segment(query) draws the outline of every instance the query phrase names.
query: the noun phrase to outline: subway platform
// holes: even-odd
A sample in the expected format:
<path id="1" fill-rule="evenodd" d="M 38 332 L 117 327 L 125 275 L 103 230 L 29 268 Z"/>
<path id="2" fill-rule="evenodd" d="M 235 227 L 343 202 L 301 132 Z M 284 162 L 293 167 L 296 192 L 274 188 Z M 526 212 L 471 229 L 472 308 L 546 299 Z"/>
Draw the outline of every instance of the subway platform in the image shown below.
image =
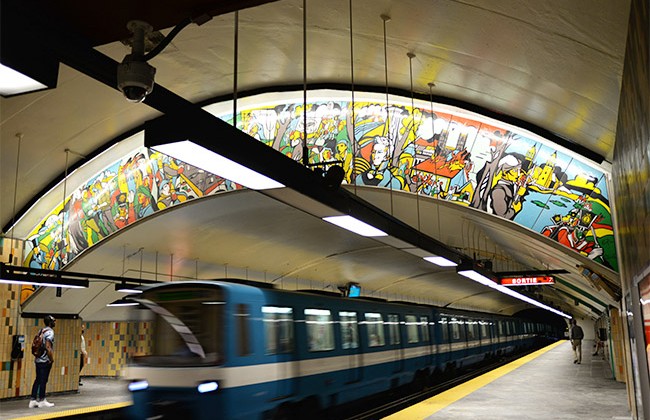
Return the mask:
<path id="1" fill-rule="evenodd" d="M 388 417 L 389 420 L 447 419 L 520 420 L 524 419 L 547 420 L 551 419 L 632 420 L 628 404 L 626 386 L 613 378 L 609 364 L 602 355 L 592 356 L 593 342 L 586 340 L 583 344 L 583 358 L 581 364 L 574 364 L 571 346 L 568 341 L 561 341 L 440 394 Z M 55 403 L 55 407 L 44 409 L 28 409 L 29 398 L 0 401 L 0 419 L 45 419 L 75 416 L 119 409 L 130 405 L 131 398 L 124 382 L 118 379 L 96 378 L 84 378 L 84 384 L 78 393 L 48 395 L 48 401 Z"/>
<path id="2" fill-rule="evenodd" d="M 593 341 L 587 340 L 583 342 L 582 364 L 574 364 L 573 352 L 569 341 L 563 340 L 413 406 L 386 418 L 390 420 L 447 419 L 521 420 L 525 419 L 544 420 L 554 419 L 627 420 L 632 419 L 628 403 L 626 385 L 614 379 L 609 365 L 602 355 L 592 356 Z"/>
<path id="3" fill-rule="evenodd" d="M 124 381 L 112 378 L 82 378 L 83 386 L 79 387 L 79 393 L 48 394 L 46 399 L 56 405 L 50 408 L 28 408 L 29 398 L 5 400 L 0 401 L 0 419 L 5 420 L 28 419 L 32 420 L 43 419 L 61 418 L 77 416 L 91 417 L 93 413 L 108 412 L 118 410 L 131 404 L 131 396 Z"/>

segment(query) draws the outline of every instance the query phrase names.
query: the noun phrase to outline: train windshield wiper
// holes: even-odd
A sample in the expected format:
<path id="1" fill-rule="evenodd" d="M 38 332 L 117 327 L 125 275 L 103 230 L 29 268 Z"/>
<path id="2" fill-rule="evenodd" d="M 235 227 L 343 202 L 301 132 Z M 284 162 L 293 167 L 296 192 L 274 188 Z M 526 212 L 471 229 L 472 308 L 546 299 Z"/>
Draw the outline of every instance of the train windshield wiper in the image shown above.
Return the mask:
<path id="1" fill-rule="evenodd" d="M 206 357 L 204 350 L 196 337 L 192 332 L 190 328 L 177 317 L 166 309 L 151 300 L 143 299 L 136 299 L 138 298 L 132 299 L 146 306 L 154 312 L 162 317 L 179 335 L 183 340 L 190 352 L 202 358 Z"/>

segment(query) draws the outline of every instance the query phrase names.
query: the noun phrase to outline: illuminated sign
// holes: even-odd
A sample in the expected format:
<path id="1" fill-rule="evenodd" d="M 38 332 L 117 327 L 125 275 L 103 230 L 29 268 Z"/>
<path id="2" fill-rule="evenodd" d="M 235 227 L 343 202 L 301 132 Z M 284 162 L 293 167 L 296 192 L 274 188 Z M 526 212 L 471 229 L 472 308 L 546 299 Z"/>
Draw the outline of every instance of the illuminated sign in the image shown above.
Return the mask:
<path id="1" fill-rule="evenodd" d="M 555 284 L 553 276 L 522 276 L 520 277 L 507 277 L 501 278 L 501 285 L 508 286 L 521 286 L 530 285 L 551 284 Z"/>

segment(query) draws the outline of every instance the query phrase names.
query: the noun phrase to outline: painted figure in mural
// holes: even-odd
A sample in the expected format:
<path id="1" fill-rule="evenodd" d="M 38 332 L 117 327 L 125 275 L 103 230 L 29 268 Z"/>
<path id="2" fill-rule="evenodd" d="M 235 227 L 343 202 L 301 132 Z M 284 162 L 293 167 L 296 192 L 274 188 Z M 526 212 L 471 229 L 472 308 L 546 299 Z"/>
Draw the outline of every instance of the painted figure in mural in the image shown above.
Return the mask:
<path id="1" fill-rule="evenodd" d="M 105 232 L 105 237 L 117 231 L 117 227 L 115 226 L 111 211 L 111 191 L 116 190 L 117 184 L 114 175 L 107 174 L 103 181 L 98 178 L 95 184 L 96 203 L 97 213 Z"/>
<path id="2" fill-rule="evenodd" d="M 356 183 L 360 185 L 368 185 L 401 189 L 402 187 L 400 180 L 394 176 L 390 169 L 389 165 L 392 154 L 392 145 L 389 139 L 384 136 L 374 136 L 369 168 L 360 173 L 356 178 Z"/>
<path id="3" fill-rule="evenodd" d="M 513 155 L 506 155 L 499 161 L 498 172 L 496 178 L 498 180 L 490 192 L 490 208 L 492 213 L 498 216 L 511 220 L 513 220 L 517 213 L 521 210 L 523 202 L 523 197 L 527 191 L 525 184 L 525 174 L 522 181 L 521 161 Z"/>
<path id="4" fill-rule="evenodd" d="M 157 201 L 157 206 L 159 210 L 161 210 L 171 206 L 178 202 L 177 197 L 174 191 L 172 191 L 172 186 L 168 180 L 161 180 L 159 187 L 159 193 Z"/>
<path id="5" fill-rule="evenodd" d="M 346 183 L 350 184 L 352 181 L 352 174 L 353 168 L 352 164 L 353 160 L 353 153 L 349 149 L 348 144 L 346 140 L 339 140 L 336 145 L 336 152 L 333 158 L 342 162 L 342 166 L 344 171 L 344 179 Z"/>
<path id="6" fill-rule="evenodd" d="M 133 204 L 133 198 L 134 194 L 130 191 L 129 194 L 121 192 L 118 190 L 112 210 L 114 221 L 117 227 L 120 229 L 135 221 L 136 219 Z"/>
<path id="7" fill-rule="evenodd" d="M 142 218 L 150 215 L 155 212 L 153 205 L 153 198 L 150 190 L 146 186 L 142 185 L 137 188 L 137 200 L 135 204 L 136 216 L 138 220 Z"/>
<path id="8" fill-rule="evenodd" d="M 509 131 L 504 134 L 500 130 L 496 130 L 491 133 L 481 136 L 490 143 L 484 146 L 487 153 L 487 157 L 484 164 L 476 173 L 476 186 L 474 194 L 471 200 L 470 206 L 484 211 L 488 212 L 488 203 L 490 199 L 491 188 L 494 184 L 493 180 L 498 174 L 500 160 L 505 155 L 505 151 L 513 141 L 514 137 Z"/>
<path id="9" fill-rule="evenodd" d="M 71 196 L 68 202 L 68 212 L 67 235 L 71 258 L 73 258 L 89 246 L 83 231 L 82 221 L 84 216 L 81 205 L 81 198 L 78 191 L 75 191 Z"/>
<path id="10" fill-rule="evenodd" d="M 598 221 L 599 217 L 585 208 L 573 208 L 565 216 L 554 215 L 552 219 L 555 224 L 544 227 L 541 233 L 578 252 L 593 260 L 597 259 L 603 255 L 603 248 L 599 246 L 593 225 Z M 587 232 L 592 233 L 589 241 Z"/>

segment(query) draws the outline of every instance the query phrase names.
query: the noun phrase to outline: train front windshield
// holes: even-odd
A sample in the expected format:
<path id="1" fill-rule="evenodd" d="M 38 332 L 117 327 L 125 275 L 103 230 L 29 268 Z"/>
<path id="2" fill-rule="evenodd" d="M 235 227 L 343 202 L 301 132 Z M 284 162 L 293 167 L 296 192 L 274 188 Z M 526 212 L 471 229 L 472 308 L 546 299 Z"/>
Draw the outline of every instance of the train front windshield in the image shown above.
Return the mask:
<path id="1" fill-rule="evenodd" d="M 140 308 L 149 312 L 145 319 L 152 319 L 152 327 L 149 333 L 151 348 L 146 354 L 135 358 L 137 364 L 168 366 L 184 366 L 213 365 L 223 363 L 224 345 L 223 341 L 225 304 L 223 290 L 218 287 L 207 287 L 198 285 L 186 286 L 179 285 L 171 287 L 161 287 L 146 291 L 135 299 L 141 304 Z"/>

